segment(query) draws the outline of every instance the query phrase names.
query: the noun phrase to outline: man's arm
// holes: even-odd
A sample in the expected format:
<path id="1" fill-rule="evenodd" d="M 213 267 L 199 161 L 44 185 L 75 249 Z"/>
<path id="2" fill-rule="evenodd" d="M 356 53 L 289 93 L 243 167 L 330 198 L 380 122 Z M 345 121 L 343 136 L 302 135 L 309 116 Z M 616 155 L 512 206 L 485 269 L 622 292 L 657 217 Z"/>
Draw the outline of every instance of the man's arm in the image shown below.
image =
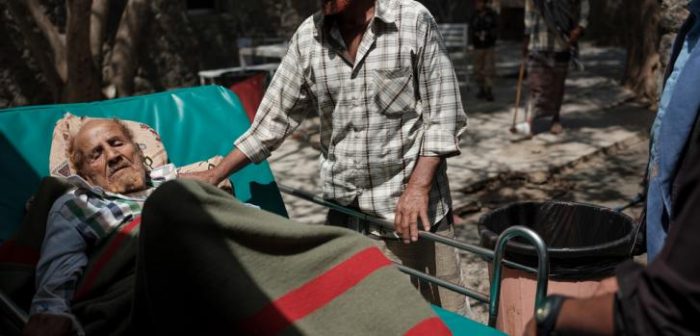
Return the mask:
<path id="1" fill-rule="evenodd" d="M 567 299 L 563 303 L 553 331 L 558 335 L 614 335 L 614 298 L 615 294 L 606 294 L 584 299 Z M 539 335 L 534 317 L 529 322 L 525 329 L 525 336 L 535 336 Z"/>
<path id="2" fill-rule="evenodd" d="M 427 15 L 419 25 L 419 29 L 423 34 L 422 38 L 423 44 L 417 67 L 418 85 L 422 108 L 423 136 L 420 154 L 405 191 L 398 201 L 394 225 L 396 230 L 402 237 L 405 242 L 416 241 L 418 232 L 417 218 L 420 218 L 423 228 L 427 230 L 432 224 L 428 218 L 428 207 L 429 195 L 437 169 L 444 158 L 459 154 L 459 136 L 466 128 L 466 116 L 463 110 L 459 85 L 453 67 L 438 31 L 437 25 L 431 16 Z"/>
<path id="3" fill-rule="evenodd" d="M 432 186 L 434 176 L 442 160 L 440 157 L 432 157 L 420 156 L 417 162 L 406 189 L 399 200 L 395 214 L 395 227 L 396 231 L 402 238 L 405 243 L 415 242 L 418 238 L 418 226 L 417 221 L 420 219 L 423 229 L 429 231 L 431 225 L 428 215 L 428 211 L 429 193 Z"/>
<path id="4" fill-rule="evenodd" d="M 221 181 L 225 180 L 228 176 L 246 166 L 251 162 L 249 158 L 235 147 L 214 169 L 207 170 L 196 172 L 183 173 L 178 176 L 180 178 L 200 180 L 218 186 Z"/>
<path id="5" fill-rule="evenodd" d="M 588 19 L 590 8 L 589 0 L 581 0 L 580 7 L 579 19 L 577 25 L 569 34 L 569 44 L 573 44 L 577 43 L 586 28 L 588 24 Z"/>
<path id="6" fill-rule="evenodd" d="M 459 155 L 459 136 L 466 130 L 467 118 L 463 108 L 458 80 L 443 41 L 433 18 L 429 16 L 425 18 L 425 24 L 419 29 L 423 29 L 423 44 L 417 67 L 417 73 L 420 98 L 420 104 L 422 108 L 423 135 L 420 156 L 434 156 L 447 157 Z"/>
<path id="7" fill-rule="evenodd" d="M 308 88 L 301 64 L 302 61 L 298 34 L 295 34 L 291 41 L 290 45 L 266 91 L 255 118 L 249 129 L 235 141 L 235 148 L 225 157 L 221 164 L 209 171 L 195 173 L 183 174 L 179 177 L 198 179 L 216 185 L 226 178 L 251 162 L 256 163 L 263 161 L 283 142 L 285 138 L 295 130 L 305 118 L 308 112 L 312 107 L 312 94 Z"/>
<path id="8" fill-rule="evenodd" d="M 54 206 L 49 214 L 44 241 L 42 242 L 41 254 L 36 271 L 36 284 L 37 290 L 32 301 L 30 309 L 30 319 L 25 329 L 25 335 L 61 335 L 67 323 L 72 327 L 67 331 L 72 332 L 74 327 L 78 327 L 77 321 L 71 312 L 70 304 L 79 279 L 87 262 L 86 250 L 87 246 L 85 240 L 77 227 L 60 213 L 60 207 Z"/>
<path id="9" fill-rule="evenodd" d="M 525 0 L 524 28 L 524 36 L 522 48 L 522 53 L 523 57 L 527 56 L 530 40 L 530 35 L 532 34 L 534 27 L 537 14 L 534 10 L 534 4 L 532 4 L 531 0 Z"/>

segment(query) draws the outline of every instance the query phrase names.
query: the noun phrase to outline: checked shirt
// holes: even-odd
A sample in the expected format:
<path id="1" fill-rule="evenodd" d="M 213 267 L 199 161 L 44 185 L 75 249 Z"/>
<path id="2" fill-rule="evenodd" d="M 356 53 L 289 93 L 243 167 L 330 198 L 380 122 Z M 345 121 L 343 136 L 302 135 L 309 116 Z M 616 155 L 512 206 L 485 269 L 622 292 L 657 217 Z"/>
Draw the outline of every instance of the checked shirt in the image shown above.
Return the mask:
<path id="1" fill-rule="evenodd" d="M 562 52 L 570 50 L 567 43 L 558 33 L 551 30 L 537 8 L 531 0 L 525 0 L 525 16 L 524 20 L 525 30 L 525 35 L 530 37 L 528 49 L 533 51 L 556 52 Z M 585 29 L 588 25 L 588 18 L 590 11 L 590 5 L 589 0 L 580 0 L 580 11 L 576 17 L 578 17 L 578 25 Z"/>
<path id="2" fill-rule="evenodd" d="M 165 181 L 176 177 L 175 165 L 169 164 L 150 171 L 150 182 L 151 187 L 141 192 L 126 195 L 110 193 L 97 186 L 92 186 L 77 174 L 66 178 L 75 187 L 55 201 L 48 215 L 45 237 L 41 250 L 41 256 L 37 264 L 36 279 L 37 291 L 32 301 L 30 314 L 45 313 L 63 315 L 71 317 L 70 304 L 77 284 L 88 261 L 86 250 L 97 245 L 107 238 L 121 226 L 133 220 L 140 215 L 145 201 L 155 188 Z"/>
<path id="3" fill-rule="evenodd" d="M 419 156 L 434 156 L 447 157 L 459 154 L 458 138 L 466 126 L 466 116 L 463 110 L 457 79 L 433 17 L 420 3 L 410 0 L 376 0 L 375 15 L 363 35 L 354 63 L 345 56 L 346 47 L 333 17 L 325 17 L 318 13 L 302 23 L 292 38 L 287 52 L 273 78 L 250 129 L 235 142 L 236 146 L 253 162 L 263 161 L 302 122 L 310 111 L 316 111 L 320 119 L 320 175 L 324 197 L 347 206 L 355 200 L 364 213 L 392 220 L 397 202 L 403 192 Z M 441 220 L 449 210 L 451 201 L 444 159 L 430 191 L 429 216 L 433 224 Z"/>

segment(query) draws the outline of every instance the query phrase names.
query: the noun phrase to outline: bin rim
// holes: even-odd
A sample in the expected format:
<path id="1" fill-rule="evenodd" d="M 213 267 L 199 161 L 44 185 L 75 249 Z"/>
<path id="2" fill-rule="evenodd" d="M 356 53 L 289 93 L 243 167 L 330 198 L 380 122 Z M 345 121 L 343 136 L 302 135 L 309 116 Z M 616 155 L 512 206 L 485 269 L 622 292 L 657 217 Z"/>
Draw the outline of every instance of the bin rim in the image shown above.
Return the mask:
<path id="1" fill-rule="evenodd" d="M 510 203 L 481 216 L 478 222 L 478 230 L 482 243 L 486 237 L 489 245 L 495 244 L 498 234 L 486 228 L 484 224 L 485 219 L 491 215 L 499 212 L 503 212 L 515 207 L 527 205 L 538 205 L 551 204 L 569 206 L 582 206 L 596 208 L 614 214 L 623 218 L 629 222 L 632 230 L 627 234 L 617 239 L 603 243 L 587 246 L 570 248 L 554 247 L 546 247 L 551 258 L 558 258 L 597 257 L 603 254 L 605 258 L 614 257 L 627 257 L 632 255 L 634 240 L 633 234 L 637 229 L 639 224 L 635 222 L 633 218 L 628 215 L 603 206 L 585 202 L 565 201 L 552 200 L 550 201 L 519 201 Z M 530 256 L 536 255 L 534 247 L 526 243 L 522 243 L 512 240 L 507 243 L 507 251 L 523 254 Z M 625 246 L 630 247 L 626 253 L 622 251 L 621 246 Z"/>

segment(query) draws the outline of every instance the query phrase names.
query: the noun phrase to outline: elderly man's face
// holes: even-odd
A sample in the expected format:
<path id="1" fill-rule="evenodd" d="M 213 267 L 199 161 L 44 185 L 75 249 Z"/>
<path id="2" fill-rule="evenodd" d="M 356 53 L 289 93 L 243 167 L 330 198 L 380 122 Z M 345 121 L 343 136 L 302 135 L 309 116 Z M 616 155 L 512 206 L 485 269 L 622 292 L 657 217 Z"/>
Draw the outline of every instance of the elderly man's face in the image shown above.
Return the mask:
<path id="1" fill-rule="evenodd" d="M 84 125 L 75 137 L 73 149 L 82 155 L 80 166 L 76 168 L 81 176 L 85 178 L 92 184 L 114 193 L 127 193 L 146 189 L 146 173 L 141 153 L 137 146 L 124 131 L 121 125 L 113 120 L 91 120 Z"/>

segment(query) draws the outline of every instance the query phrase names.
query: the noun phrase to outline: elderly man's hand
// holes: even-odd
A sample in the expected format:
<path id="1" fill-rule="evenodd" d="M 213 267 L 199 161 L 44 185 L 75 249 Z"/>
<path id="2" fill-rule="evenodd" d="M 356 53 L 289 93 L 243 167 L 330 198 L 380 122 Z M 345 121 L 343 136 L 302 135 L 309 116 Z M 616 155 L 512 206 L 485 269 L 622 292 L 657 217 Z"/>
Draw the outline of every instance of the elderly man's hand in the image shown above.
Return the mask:
<path id="1" fill-rule="evenodd" d="M 219 181 L 215 173 L 214 169 L 203 171 L 184 173 L 179 173 L 178 178 L 186 179 L 190 179 L 202 181 L 213 185 L 217 185 L 222 181 Z"/>
<path id="2" fill-rule="evenodd" d="M 407 188 L 400 198 L 397 205 L 394 223 L 396 232 L 399 234 L 405 243 L 415 242 L 418 238 L 418 220 L 420 219 L 423 229 L 427 231 L 430 229 L 430 222 L 428 216 L 429 187 L 420 187 L 409 184 Z"/>
<path id="3" fill-rule="evenodd" d="M 30 318 L 23 331 L 22 336 L 29 336 L 40 335 L 45 336 L 54 336 L 71 335 L 73 332 L 72 320 L 66 316 L 50 314 L 33 314 Z"/>

